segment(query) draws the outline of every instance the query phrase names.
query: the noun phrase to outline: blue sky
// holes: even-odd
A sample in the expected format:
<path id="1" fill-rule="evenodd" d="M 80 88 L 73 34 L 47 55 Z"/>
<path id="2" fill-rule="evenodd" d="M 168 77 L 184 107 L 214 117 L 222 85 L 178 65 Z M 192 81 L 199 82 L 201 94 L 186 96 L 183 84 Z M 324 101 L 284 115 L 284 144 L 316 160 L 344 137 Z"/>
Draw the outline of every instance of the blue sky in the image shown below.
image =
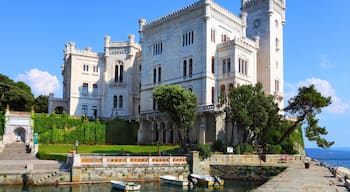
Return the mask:
<path id="1" fill-rule="evenodd" d="M 3 0 L 0 4 L 0 73 L 4 74 L 15 80 L 22 80 L 29 84 L 36 96 L 50 92 L 54 92 L 57 97 L 62 95 L 62 85 L 61 66 L 63 62 L 63 51 L 65 43 L 75 41 L 78 48 L 92 47 L 93 51 L 103 51 L 103 39 L 104 35 L 110 35 L 113 41 L 126 41 L 128 34 L 135 34 L 138 38 L 138 19 L 143 17 L 149 22 L 196 1 L 194 0 L 178 0 L 174 1 L 160 0 L 145 1 L 137 0 L 120 1 L 112 0 L 87 1 L 79 0 L 59 0 L 49 1 L 33 0 L 29 1 Z M 335 147 L 341 147 L 350 146 L 350 85 L 350 38 L 349 34 L 350 28 L 350 0 L 287 0 L 287 21 L 284 27 L 284 40 L 285 98 L 290 98 L 301 85 L 315 84 L 317 89 L 326 96 L 332 96 L 334 103 L 319 115 L 321 125 L 326 126 L 329 132 L 327 138 L 336 141 Z M 239 13 L 240 0 L 216 0 L 216 2 L 235 13 Z M 315 144 L 306 141 L 306 147 L 315 147 Z"/>

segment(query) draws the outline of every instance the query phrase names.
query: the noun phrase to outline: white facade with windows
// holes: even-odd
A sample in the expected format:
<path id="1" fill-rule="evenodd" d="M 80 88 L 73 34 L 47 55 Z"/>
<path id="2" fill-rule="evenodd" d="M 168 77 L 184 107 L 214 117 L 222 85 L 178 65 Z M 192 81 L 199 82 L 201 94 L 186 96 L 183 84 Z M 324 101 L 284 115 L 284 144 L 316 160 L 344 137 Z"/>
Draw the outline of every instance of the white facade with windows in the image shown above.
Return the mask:
<path id="1" fill-rule="evenodd" d="M 198 108 L 199 116 L 195 124 L 192 135 L 193 139 L 201 143 L 212 142 L 218 139 L 227 139 L 227 135 L 231 135 L 232 130 L 226 122 L 222 104 L 231 87 L 262 82 L 265 93 L 274 95 L 281 109 L 283 105 L 283 26 L 285 22 L 285 0 L 242 0 L 240 17 L 235 15 L 211 0 L 201 0 L 151 22 L 146 22 L 145 18 L 139 20 L 139 44 L 134 42 L 134 36 L 129 36 L 128 42 L 111 42 L 109 37 L 105 37 L 105 51 L 101 53 L 92 52 L 91 49 L 79 50 L 74 47 L 74 42 L 66 45 L 63 69 L 64 83 L 64 92 L 62 100 L 56 99 L 51 94 L 49 112 L 54 110 L 57 102 L 66 103 L 64 107 L 70 115 L 80 115 L 84 113 L 91 117 L 108 118 L 118 116 L 139 121 L 140 125 L 138 139 L 139 143 L 150 143 L 154 142 L 169 143 L 175 143 L 177 131 L 157 110 L 156 105 L 153 101 L 152 92 L 155 87 L 166 84 L 178 84 L 198 95 Z"/>

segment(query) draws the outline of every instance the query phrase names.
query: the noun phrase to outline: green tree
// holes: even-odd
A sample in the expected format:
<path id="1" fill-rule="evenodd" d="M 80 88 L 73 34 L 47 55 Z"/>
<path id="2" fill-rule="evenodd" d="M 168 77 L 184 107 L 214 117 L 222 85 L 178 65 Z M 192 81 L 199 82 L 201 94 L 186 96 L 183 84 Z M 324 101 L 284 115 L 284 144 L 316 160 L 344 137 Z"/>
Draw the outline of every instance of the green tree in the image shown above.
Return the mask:
<path id="1" fill-rule="evenodd" d="M 48 96 L 42 95 L 41 95 L 36 98 L 35 97 L 34 104 L 34 111 L 37 113 L 48 113 Z"/>
<path id="2" fill-rule="evenodd" d="M 32 105 L 34 101 L 34 98 L 32 93 L 30 87 L 23 82 L 20 81 L 16 83 L 5 75 L 1 74 L 0 75 L 0 89 L 1 93 L 0 102 L 0 110 L 4 110 L 5 109 L 7 105 L 9 105 L 11 110 L 20 111 L 30 111 Z"/>
<path id="3" fill-rule="evenodd" d="M 187 143 L 191 143 L 191 139 L 190 132 L 194 124 L 197 114 L 197 96 L 193 93 L 189 91 L 184 89 L 178 85 L 163 85 L 154 89 L 153 95 L 154 99 L 157 104 L 159 111 L 165 112 L 173 123 L 174 123 L 178 130 L 178 138 L 182 147 Z"/>
<path id="4" fill-rule="evenodd" d="M 311 141 L 315 141 L 319 147 L 328 148 L 335 143 L 332 141 L 328 141 L 320 136 L 324 135 L 328 134 L 328 133 L 325 127 L 320 127 L 318 124 L 318 120 L 316 117 L 317 114 L 321 113 L 322 108 L 326 107 L 331 104 L 331 97 L 323 97 L 315 88 L 313 84 L 308 87 L 303 87 L 299 88 L 298 93 L 295 97 L 291 98 L 288 102 L 288 106 L 285 109 L 285 111 L 295 116 L 297 120 L 287 129 L 279 140 L 279 144 L 286 140 L 295 129 L 299 126 L 304 125 L 305 132 L 305 136 Z"/>
<path id="5" fill-rule="evenodd" d="M 275 129 L 279 127 L 280 120 L 280 116 L 278 114 L 279 109 L 277 105 L 274 101 L 273 96 L 266 96 L 262 90 L 262 85 L 263 84 L 259 83 L 255 86 L 249 85 L 245 85 L 232 89 L 228 97 L 228 108 L 227 112 L 228 116 L 232 123 L 233 128 L 239 131 L 239 133 L 241 140 L 239 143 L 256 144 L 263 144 L 267 138 L 269 134 L 269 130 Z M 232 146 L 234 144 L 233 137 L 235 133 L 232 130 L 231 142 Z"/>

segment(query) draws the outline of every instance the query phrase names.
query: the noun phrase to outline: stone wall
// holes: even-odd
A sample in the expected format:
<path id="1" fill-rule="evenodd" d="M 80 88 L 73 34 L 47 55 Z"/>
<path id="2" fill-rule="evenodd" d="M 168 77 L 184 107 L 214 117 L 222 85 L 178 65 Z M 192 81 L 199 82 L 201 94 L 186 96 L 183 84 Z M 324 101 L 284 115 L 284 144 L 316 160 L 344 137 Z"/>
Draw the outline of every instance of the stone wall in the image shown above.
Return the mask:
<path id="1" fill-rule="evenodd" d="M 300 155 L 286 155 L 282 154 L 270 155 L 265 154 L 261 155 L 241 155 L 219 154 L 221 155 L 215 154 L 209 158 L 204 160 L 199 160 L 199 152 L 193 150 L 192 155 L 192 171 L 195 173 L 206 174 L 210 173 L 211 166 L 237 165 L 238 166 L 286 166 L 291 163 L 300 162 L 300 161 L 304 162 L 306 156 Z"/>
<path id="2" fill-rule="evenodd" d="M 55 172 L 48 172 L 28 173 L 22 173 L 24 174 L 16 173 L 1 173 L 0 176 L 0 185 L 12 185 L 16 184 L 23 185 L 46 185 L 55 184 L 59 182 L 70 182 L 70 172 L 64 172 L 59 171 Z"/>
<path id="3" fill-rule="evenodd" d="M 158 180 L 160 175 L 189 175 L 189 169 L 188 162 L 186 156 L 81 156 L 78 154 L 74 154 L 73 157 L 72 178 L 72 182 L 97 181 L 122 180 Z"/>

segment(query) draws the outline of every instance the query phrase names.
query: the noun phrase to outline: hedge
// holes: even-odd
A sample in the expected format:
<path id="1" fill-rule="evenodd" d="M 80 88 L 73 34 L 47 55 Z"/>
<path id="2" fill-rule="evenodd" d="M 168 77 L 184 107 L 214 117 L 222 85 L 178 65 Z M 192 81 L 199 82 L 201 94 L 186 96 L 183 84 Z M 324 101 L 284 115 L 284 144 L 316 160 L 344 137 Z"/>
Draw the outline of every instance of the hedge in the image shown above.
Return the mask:
<path id="1" fill-rule="evenodd" d="M 65 114 L 60 115 L 53 113 L 49 115 L 47 114 L 31 114 L 34 121 L 34 132 L 39 134 L 39 143 L 45 143 L 58 144 L 56 143 L 65 144 L 71 144 L 78 140 L 80 144 L 105 144 L 105 133 L 106 129 L 104 124 L 98 121 L 88 121 L 87 119 L 81 118 L 70 117 Z"/>

